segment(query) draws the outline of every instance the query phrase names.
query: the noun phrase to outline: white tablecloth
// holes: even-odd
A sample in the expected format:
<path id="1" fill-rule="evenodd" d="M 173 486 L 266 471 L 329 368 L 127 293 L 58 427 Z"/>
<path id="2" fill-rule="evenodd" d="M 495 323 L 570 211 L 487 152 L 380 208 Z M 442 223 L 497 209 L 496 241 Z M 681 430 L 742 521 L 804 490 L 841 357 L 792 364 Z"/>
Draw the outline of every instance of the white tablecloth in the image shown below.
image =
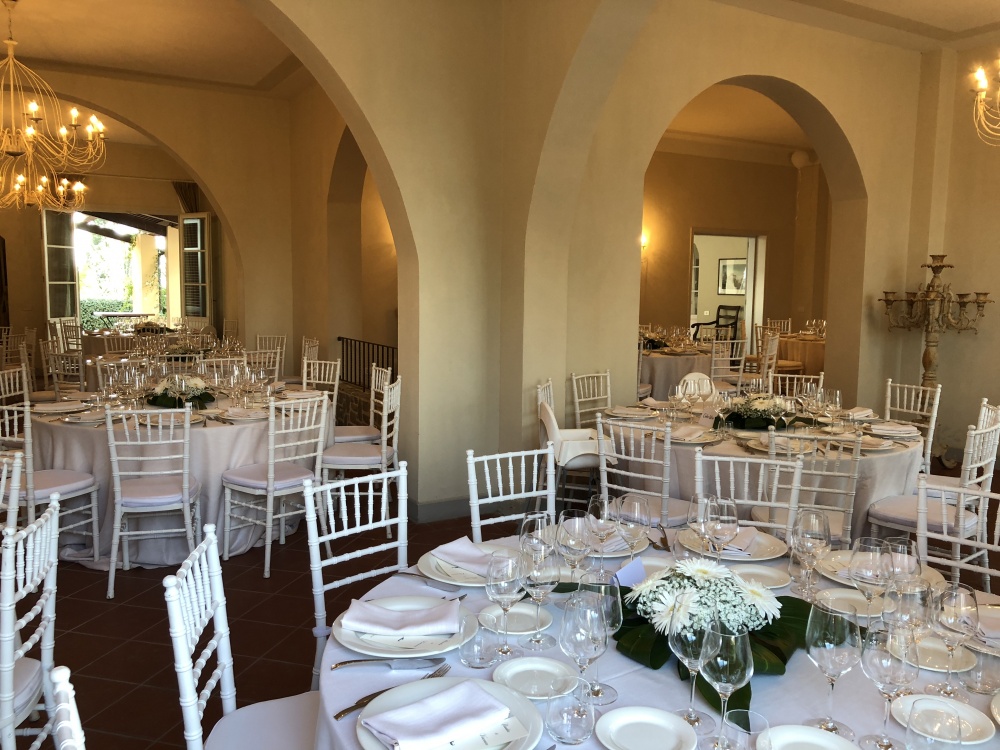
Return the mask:
<path id="1" fill-rule="evenodd" d="M 684 376 L 693 372 L 700 372 L 710 376 L 711 370 L 711 356 L 707 354 L 695 354 L 675 355 L 654 353 L 648 354 L 644 353 L 642 359 L 641 382 L 652 384 L 652 398 L 659 400 L 666 400 L 672 393 L 674 387 L 678 385 Z"/>
<path id="2" fill-rule="evenodd" d="M 321 706 L 316 736 L 316 750 L 348 750 L 360 748 L 357 733 L 358 711 L 338 722 L 331 715 L 371 692 L 414 680 L 422 673 L 388 670 L 381 666 L 350 667 L 330 672 L 329 665 L 338 661 L 360 657 L 331 638 L 324 653 L 320 677 Z M 799 649 L 788 663 L 786 674 L 781 676 L 757 675 L 752 679 L 752 708 L 763 714 L 772 726 L 801 723 L 807 719 L 827 715 L 828 684 L 803 651 Z M 690 683 L 678 680 L 674 658 L 658 671 L 648 669 L 610 649 L 598 662 L 600 680 L 614 686 L 620 694 L 616 703 L 599 708 L 601 715 L 620 707 L 639 705 L 671 710 L 686 707 Z M 873 684 L 857 666 L 838 680 L 834 695 L 835 716 L 853 728 L 859 736 L 878 732 L 881 727 L 883 700 Z M 394 577 L 376 586 L 370 593 L 371 597 L 406 595 L 446 596 L 445 592 L 425 586 L 416 578 Z M 490 679 L 495 668 L 475 670 L 463 666 L 453 650 L 445 655 L 452 668 L 447 676 Z M 463 604 L 471 611 L 479 611 L 489 604 L 483 588 L 466 588 L 461 592 L 469 595 Z M 938 681 L 944 675 L 923 671 L 914 686 L 918 692 L 928 683 Z M 572 663 L 557 647 L 530 654 Z M 547 606 L 555 621 L 547 632 L 557 637 L 562 612 L 553 606 Z M 989 714 L 989 697 L 973 694 L 971 705 Z M 589 750 L 603 748 L 595 736 L 579 747 Z M 549 748 L 554 742 L 544 731 L 536 748 Z M 890 734 L 901 738 L 904 731 L 890 718 Z M 700 695 L 696 695 L 697 706 L 718 718 Z M 820 588 L 837 587 L 832 582 L 820 578 Z M 787 558 L 765 564 L 786 567 Z M 789 595 L 788 587 L 774 591 L 778 595 Z M 650 549 L 645 555 L 670 556 Z"/>

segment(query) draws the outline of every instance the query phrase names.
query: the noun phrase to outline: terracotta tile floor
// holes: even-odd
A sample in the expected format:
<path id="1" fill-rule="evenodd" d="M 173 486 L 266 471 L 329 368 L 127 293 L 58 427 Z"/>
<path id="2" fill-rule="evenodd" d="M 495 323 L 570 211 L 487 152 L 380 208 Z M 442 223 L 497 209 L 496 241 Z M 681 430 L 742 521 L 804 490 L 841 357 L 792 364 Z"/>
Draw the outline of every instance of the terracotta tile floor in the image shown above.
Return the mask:
<path id="1" fill-rule="evenodd" d="M 134 750 L 184 747 L 181 718 L 161 581 L 172 569 L 135 569 L 117 574 L 115 600 L 106 600 L 107 573 L 61 562 L 58 577 L 55 663 L 70 667 L 89 748 L 96 750 Z M 263 579 L 263 548 L 222 562 L 233 648 L 238 705 L 295 694 L 309 689 L 315 650 L 305 525 L 282 546 L 273 546 L 271 578 Z M 409 560 L 414 563 L 420 555 L 443 542 L 470 532 L 468 518 L 449 521 L 410 525 Z M 377 581 L 367 580 L 327 595 L 327 609 L 334 616 L 346 608 L 350 598 L 366 591 Z M 205 715 L 207 728 L 221 712 L 215 700 Z"/>

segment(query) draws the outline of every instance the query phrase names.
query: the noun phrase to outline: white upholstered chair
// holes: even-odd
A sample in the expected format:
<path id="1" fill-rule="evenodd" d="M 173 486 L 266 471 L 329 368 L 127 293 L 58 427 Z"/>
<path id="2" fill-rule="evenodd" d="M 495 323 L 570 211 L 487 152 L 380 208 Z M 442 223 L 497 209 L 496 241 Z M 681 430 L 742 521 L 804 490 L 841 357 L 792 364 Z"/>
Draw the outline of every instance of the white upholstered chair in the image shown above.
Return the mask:
<path id="1" fill-rule="evenodd" d="M 557 496 L 566 498 L 567 480 L 568 472 L 585 471 L 591 474 L 599 467 L 600 460 L 596 429 L 561 429 L 558 425 L 554 412 L 549 403 L 541 401 L 538 406 L 541 427 L 540 436 L 543 445 L 552 442 L 556 466 L 556 488 Z"/>
<path id="2" fill-rule="evenodd" d="M 369 425 L 349 425 L 339 426 L 334 432 L 334 443 L 372 443 L 378 441 L 381 435 L 380 426 L 384 409 L 385 388 L 391 383 L 391 368 L 382 368 L 373 362 L 371 368 L 370 384 L 369 417 Z"/>
<path id="3" fill-rule="evenodd" d="M 119 549 L 121 553 L 123 570 L 130 569 L 129 546 L 130 540 L 172 536 L 184 536 L 190 550 L 195 546 L 195 525 L 200 519 L 199 502 L 200 484 L 190 476 L 190 435 L 191 405 L 186 403 L 184 410 L 129 410 L 113 414 L 110 406 L 105 406 L 105 424 L 108 437 L 113 482 L 114 516 L 107 598 L 114 598 L 114 586 Z M 158 528 L 131 529 L 128 522 L 131 516 L 178 518 L 177 524 Z M 120 414 L 122 423 L 117 430 L 112 419 Z"/>
<path id="4" fill-rule="evenodd" d="M 544 449 L 520 451 L 487 455 L 476 457 L 473 450 L 466 451 L 469 490 L 472 539 L 474 543 L 483 542 L 481 527 L 522 518 L 532 500 L 537 510 L 540 506 L 554 523 L 556 517 L 555 496 L 555 467 L 552 444 L 550 442 Z M 499 515 L 483 518 L 482 507 L 506 502 L 517 503 L 520 507 L 514 512 L 504 514 L 501 507 Z"/>
<path id="5" fill-rule="evenodd" d="M 330 634 L 325 598 L 327 592 L 355 582 L 405 569 L 407 563 L 407 464 L 403 460 L 397 470 L 317 485 L 308 479 L 304 487 L 310 569 L 315 618 L 314 634 L 317 644 L 313 673 L 312 690 L 318 689 L 321 658 Z M 341 542 L 352 537 L 384 528 L 391 541 L 372 541 L 373 537 L 368 537 L 367 547 L 347 546 Z M 358 572 L 338 575 L 337 566 L 359 559 L 370 560 L 369 565 Z M 369 557 L 393 551 L 397 551 L 395 562 L 374 568 L 378 558 Z M 395 482 L 397 488 L 394 510 L 389 486 Z M 325 518 L 329 531 L 323 529 L 318 521 Z"/>
<path id="6" fill-rule="evenodd" d="M 264 577 L 269 578 L 273 529 L 277 525 L 279 544 L 285 544 L 285 519 L 305 512 L 304 503 L 292 502 L 292 496 L 302 494 L 306 479 L 318 480 L 325 437 L 328 399 L 324 396 L 283 401 L 280 405 L 273 398 L 269 399 L 268 414 L 267 461 L 229 469 L 222 474 L 225 507 L 224 556 L 227 561 L 232 529 L 250 526 L 262 526 L 264 530 L 265 560 Z"/>
<path id="7" fill-rule="evenodd" d="M 931 458 L 941 391 L 941 385 L 930 387 L 893 383 L 891 378 L 886 380 L 886 392 L 884 418 L 889 421 L 917 426 L 924 438 L 924 453 L 922 465 L 922 472 L 930 474 Z"/>
<path id="8" fill-rule="evenodd" d="M 233 659 L 217 538 L 214 525 L 205 525 L 203 540 L 190 554 L 175 575 L 169 575 L 163 581 L 165 599 L 177 678 L 186 750 L 247 750 L 251 748 L 282 748 L 286 750 L 315 750 L 315 733 L 320 703 L 318 690 L 237 708 Z M 206 741 L 203 736 L 203 717 L 209 700 L 217 689 L 223 713 Z M 203 638 L 204 631 L 210 627 L 210 636 Z"/>
<path id="9" fill-rule="evenodd" d="M 398 467 L 397 447 L 401 390 L 401 378 L 397 377 L 395 381 L 385 387 L 382 400 L 377 442 L 336 442 L 323 452 L 322 462 L 323 482 L 329 481 L 331 473 L 341 479 L 345 471 L 387 472 Z"/>
<path id="10" fill-rule="evenodd" d="M 612 407 L 611 398 L 610 369 L 603 372 L 580 375 L 571 372 L 575 421 L 576 429 L 592 427 L 596 424 L 596 414 Z"/>

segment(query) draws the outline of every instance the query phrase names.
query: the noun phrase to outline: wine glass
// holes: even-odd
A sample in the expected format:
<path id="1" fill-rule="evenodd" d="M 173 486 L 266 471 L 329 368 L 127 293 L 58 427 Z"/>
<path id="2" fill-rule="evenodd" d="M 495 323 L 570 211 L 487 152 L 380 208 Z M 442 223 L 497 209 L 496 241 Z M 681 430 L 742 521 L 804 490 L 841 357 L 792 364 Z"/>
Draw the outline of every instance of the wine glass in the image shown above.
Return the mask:
<path id="1" fill-rule="evenodd" d="M 831 419 L 831 424 L 842 412 L 842 400 L 841 391 L 836 389 L 827 389 L 825 395 L 823 409 L 825 415 Z"/>
<path id="2" fill-rule="evenodd" d="M 613 511 L 613 500 L 608 496 L 599 494 L 591 497 L 588 507 L 588 520 L 590 531 L 599 543 L 600 563 L 598 574 L 605 578 L 609 576 L 605 569 L 605 544 L 608 539 L 616 530 L 616 523 Z"/>
<path id="3" fill-rule="evenodd" d="M 587 679 L 585 673 L 590 664 L 606 651 L 608 642 L 608 629 L 599 595 L 593 592 L 581 590 L 574 593 L 567 603 L 560 629 L 558 643 L 564 654 L 574 660 L 582 678 Z"/>
<path id="4" fill-rule="evenodd" d="M 748 683 L 755 671 L 748 631 L 734 632 L 722 623 L 715 623 L 710 629 L 711 646 L 718 644 L 718 648 L 712 650 L 704 661 L 701 673 L 709 683 L 719 694 L 721 706 L 720 716 L 725 716 L 729 699 L 734 692 Z M 722 748 L 728 747 L 725 737 L 720 734 L 713 747 Z"/>
<path id="5" fill-rule="evenodd" d="M 890 580 L 883 595 L 883 604 L 882 619 L 888 626 L 907 630 L 918 643 L 924 634 L 929 621 L 929 609 L 931 597 L 931 586 L 925 579 L 914 576 L 897 575 Z"/>
<path id="6" fill-rule="evenodd" d="M 508 642 L 508 613 L 511 608 L 522 596 L 521 554 L 517 551 L 508 549 L 493 551 L 487 568 L 486 593 L 490 600 L 500 606 L 502 613 L 501 623 L 502 643 L 498 650 L 502 660 L 521 656 L 521 650 L 511 647 Z"/>
<path id="7" fill-rule="evenodd" d="M 864 673 L 875 685 L 885 700 L 882 728 L 880 734 L 863 736 L 859 741 L 859 745 L 866 750 L 904 750 L 901 741 L 888 736 L 888 721 L 892 701 L 917 678 L 919 672 L 917 646 L 911 632 L 901 628 L 869 627 L 862 646 L 861 668 Z"/>
<path id="8" fill-rule="evenodd" d="M 802 588 L 801 595 L 807 601 L 813 601 L 814 593 L 811 583 L 812 572 L 818 562 L 831 550 L 831 538 L 828 519 L 825 512 L 816 510 L 799 508 L 791 535 L 792 548 L 805 572 L 804 576 L 805 584 Z"/>
<path id="9" fill-rule="evenodd" d="M 592 573 L 587 573 L 582 577 L 579 590 L 594 594 L 602 611 L 603 620 L 607 628 L 609 639 L 623 624 L 623 614 L 619 583 L 616 577 L 605 580 Z M 593 705 L 607 705 L 616 701 L 619 694 L 615 688 L 605 683 L 600 683 L 598 675 L 598 665 L 595 658 L 591 683 L 591 694 Z"/>
<path id="10" fill-rule="evenodd" d="M 687 525 L 689 529 L 695 533 L 700 540 L 703 549 L 708 547 L 709 543 L 710 514 L 713 497 L 711 496 L 699 497 L 695 496 L 689 503 L 687 517 Z"/>
<path id="11" fill-rule="evenodd" d="M 883 540 L 871 537 L 862 537 L 854 540 L 849 566 L 849 575 L 852 583 L 865 597 L 867 606 L 866 613 L 867 621 L 871 622 L 871 605 L 875 595 L 883 592 L 891 575 L 888 547 Z"/>
<path id="12" fill-rule="evenodd" d="M 582 562 L 592 551 L 593 547 L 587 519 L 588 514 L 584 511 L 579 509 L 566 509 L 560 513 L 558 526 L 556 530 L 556 548 L 571 571 L 570 583 L 574 582 L 577 570 Z M 560 601 L 555 605 L 561 609 L 565 609 L 565 601 Z"/>
<path id="13" fill-rule="evenodd" d="M 961 722 L 956 709 L 940 700 L 925 698 L 914 701 L 908 718 L 906 732 L 906 750 L 940 750 L 961 747 Z"/>
<path id="14" fill-rule="evenodd" d="M 817 727 L 853 741 L 855 734 L 850 727 L 833 719 L 833 693 L 837 679 L 848 672 L 861 659 L 861 641 L 855 608 L 846 604 L 843 612 L 837 611 L 822 603 L 814 602 L 807 621 L 806 640 L 807 653 L 810 659 L 821 671 L 830 685 L 829 702 L 829 716 L 806 721 L 805 725 Z"/>
<path id="15" fill-rule="evenodd" d="M 630 556 L 630 563 L 634 558 L 635 550 L 641 540 L 646 537 L 650 524 L 650 517 L 647 499 L 639 495 L 629 493 L 620 497 L 616 503 L 616 526 L 619 535 L 629 548 Z"/>
<path id="16" fill-rule="evenodd" d="M 540 611 L 541 603 L 548 594 L 553 591 L 559 580 L 559 570 L 553 556 L 535 556 L 531 551 L 523 553 L 521 562 L 522 568 L 522 586 L 536 605 L 535 629 L 533 633 L 522 637 L 518 642 L 520 646 L 528 650 L 537 651 L 550 649 L 557 644 L 552 636 L 541 632 L 540 621 Z"/>
<path id="17" fill-rule="evenodd" d="M 925 692 L 968 703 L 969 699 L 968 693 L 953 682 L 953 664 L 955 651 L 969 638 L 977 633 L 979 625 L 978 607 L 973 589 L 969 585 L 953 582 L 945 582 L 937 587 L 932 597 L 930 623 L 933 631 L 944 643 L 947 650 L 947 677 L 945 683 L 934 683 L 926 686 Z"/>
<path id="18" fill-rule="evenodd" d="M 551 519 L 547 513 L 543 511 L 526 513 L 520 523 L 519 530 L 519 540 L 521 551 L 535 559 L 544 558 L 550 556 L 553 550 L 553 533 L 551 529 Z"/>
<path id="19" fill-rule="evenodd" d="M 716 395 L 716 409 L 721 420 L 719 431 L 720 437 L 726 437 L 726 430 L 727 418 L 733 411 L 733 407 L 731 397 L 729 393 L 725 391 L 719 391 Z"/>
<path id="20" fill-rule="evenodd" d="M 916 541 L 912 540 L 907 536 L 889 537 L 884 540 L 887 546 L 889 554 L 888 564 L 890 565 L 890 573 L 893 578 L 900 576 L 908 576 L 919 577 L 922 573 L 922 567 L 917 549 Z"/>
<path id="21" fill-rule="evenodd" d="M 735 501 L 729 498 L 721 497 L 710 499 L 708 510 L 709 514 L 708 537 L 717 557 L 721 561 L 723 548 L 735 538 L 739 531 L 739 525 Z"/>
<path id="22" fill-rule="evenodd" d="M 668 636 L 668 643 L 671 650 L 677 658 L 688 670 L 690 674 L 691 691 L 688 707 L 674 712 L 679 715 L 700 735 L 708 735 L 715 729 L 715 722 L 711 715 L 694 708 L 694 696 L 698 674 L 708 656 L 715 651 L 717 642 L 714 638 L 711 627 L 699 627 L 688 621 L 687 605 L 697 598 L 692 592 L 679 596 L 672 613 Z"/>

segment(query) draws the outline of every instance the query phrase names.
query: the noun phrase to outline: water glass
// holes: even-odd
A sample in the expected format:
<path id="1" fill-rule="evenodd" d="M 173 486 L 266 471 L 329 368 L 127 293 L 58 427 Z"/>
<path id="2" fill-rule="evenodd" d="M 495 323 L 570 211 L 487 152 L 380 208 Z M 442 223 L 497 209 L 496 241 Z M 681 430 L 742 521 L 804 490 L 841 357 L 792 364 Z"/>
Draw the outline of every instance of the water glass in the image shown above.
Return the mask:
<path id="1" fill-rule="evenodd" d="M 906 750 L 941 750 L 961 747 L 961 724 L 957 711 L 951 706 L 941 701 L 929 698 L 914 701 L 907 723 L 906 734 Z"/>
<path id="2" fill-rule="evenodd" d="M 676 657 L 690 672 L 690 695 L 687 708 L 674 711 L 679 715 L 700 735 L 710 735 L 715 728 L 715 722 L 712 716 L 695 708 L 694 697 L 698 674 L 704 662 L 717 649 L 718 643 L 710 628 L 697 627 L 690 623 L 686 623 L 688 603 L 695 598 L 693 593 L 686 593 L 679 596 L 673 610 L 668 635 L 668 645 Z"/>
<path id="3" fill-rule="evenodd" d="M 504 549 L 493 552 L 487 569 L 486 592 L 489 599 L 500 606 L 502 613 L 500 629 L 502 633 L 502 642 L 497 651 L 502 659 L 519 657 L 523 653 L 518 649 L 512 648 L 508 643 L 508 614 L 510 609 L 521 597 L 523 592 L 520 553 L 509 549 Z"/>
<path id="4" fill-rule="evenodd" d="M 587 680 L 576 677 L 561 677 L 552 682 L 547 692 L 545 711 L 545 726 L 550 736 L 560 744 L 578 745 L 589 739 L 594 731 L 596 713 L 591 699 L 590 686 Z"/>
<path id="5" fill-rule="evenodd" d="M 988 695 L 994 695 L 1000 692 L 1000 654 L 994 652 L 976 651 L 976 666 L 962 674 L 962 683 L 965 688 L 976 693 Z"/>
<path id="6" fill-rule="evenodd" d="M 719 694 L 721 706 L 720 715 L 725 716 L 729 699 L 734 692 L 748 683 L 754 674 L 754 664 L 748 632 L 734 632 L 721 623 L 710 628 L 706 637 L 711 639 L 712 652 L 708 654 L 702 667 L 702 674 L 707 681 Z M 721 732 L 715 746 L 722 748 L 727 747 Z"/>
<path id="7" fill-rule="evenodd" d="M 486 613 L 463 615 L 462 632 L 475 627 L 475 634 L 459 646 L 459 657 L 463 665 L 476 669 L 488 668 L 496 663 L 500 657 L 499 650 L 498 626 L 494 616 Z"/>
<path id="8" fill-rule="evenodd" d="M 947 677 L 944 683 L 934 683 L 926 686 L 925 692 L 968 703 L 970 698 L 967 693 L 955 684 L 953 668 L 954 655 L 967 639 L 977 634 L 979 625 L 978 610 L 974 591 L 966 584 L 946 582 L 935 589 L 932 597 L 930 623 L 934 633 L 943 641 L 948 652 L 947 669 Z"/>
<path id="9" fill-rule="evenodd" d="M 728 710 L 724 716 L 722 736 L 728 744 L 723 746 L 731 750 L 770 750 L 770 740 L 767 734 L 769 727 L 767 719 L 757 712 L 745 709 Z"/>
<path id="10" fill-rule="evenodd" d="M 629 549 L 631 562 L 634 558 L 635 550 L 642 539 L 646 538 L 650 525 L 650 515 L 647 499 L 639 495 L 629 493 L 620 497 L 616 502 L 616 524 L 618 533 Z"/>

